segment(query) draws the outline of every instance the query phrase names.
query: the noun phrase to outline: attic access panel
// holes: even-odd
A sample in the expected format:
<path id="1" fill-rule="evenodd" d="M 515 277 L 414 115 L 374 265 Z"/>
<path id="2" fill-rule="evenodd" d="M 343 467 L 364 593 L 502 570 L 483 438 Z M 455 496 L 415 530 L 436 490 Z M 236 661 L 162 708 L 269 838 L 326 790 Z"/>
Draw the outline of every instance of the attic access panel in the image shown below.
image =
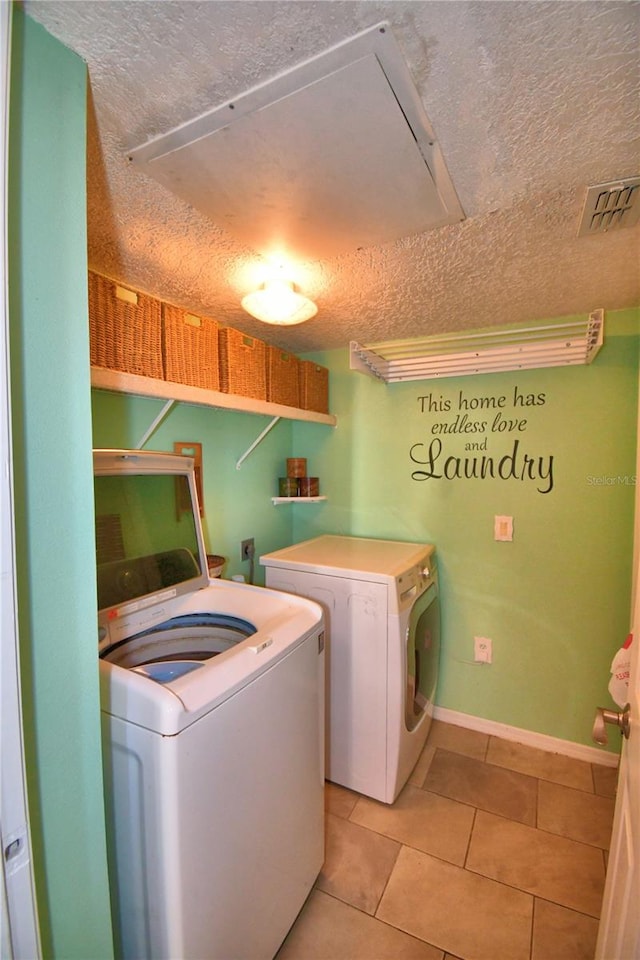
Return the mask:
<path id="1" fill-rule="evenodd" d="M 409 71 L 387 23 L 381 23 L 226 103 L 131 151 L 131 159 L 146 173 L 263 256 L 278 252 L 313 261 L 416 234 L 465 218 Z"/>

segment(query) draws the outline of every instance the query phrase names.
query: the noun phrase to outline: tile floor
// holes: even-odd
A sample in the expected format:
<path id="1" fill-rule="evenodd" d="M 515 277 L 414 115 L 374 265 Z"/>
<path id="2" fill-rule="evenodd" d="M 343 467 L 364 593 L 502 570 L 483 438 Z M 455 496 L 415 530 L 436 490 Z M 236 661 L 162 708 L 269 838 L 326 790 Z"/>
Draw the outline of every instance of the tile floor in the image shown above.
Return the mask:
<path id="1" fill-rule="evenodd" d="M 593 960 L 613 810 L 617 770 L 556 755 L 434 720 L 425 749 L 406 787 L 391 807 L 327 783 L 326 862 L 314 888 L 278 954 L 276 960 Z"/>

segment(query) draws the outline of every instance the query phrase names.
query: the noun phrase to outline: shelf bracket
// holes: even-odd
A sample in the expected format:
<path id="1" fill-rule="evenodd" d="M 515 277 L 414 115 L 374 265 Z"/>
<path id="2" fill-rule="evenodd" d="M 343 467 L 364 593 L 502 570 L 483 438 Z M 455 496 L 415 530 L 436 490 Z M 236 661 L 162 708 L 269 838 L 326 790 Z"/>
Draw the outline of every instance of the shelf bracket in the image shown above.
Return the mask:
<path id="1" fill-rule="evenodd" d="M 267 426 L 239 459 L 236 464 L 236 470 L 240 469 L 244 461 L 260 443 L 277 423 L 278 423 L 281 418 L 276 415 Z"/>
<path id="2" fill-rule="evenodd" d="M 164 405 L 161 410 L 152 422 L 135 447 L 135 449 L 141 449 L 149 439 L 177 401 L 173 399 L 169 399 Z"/>

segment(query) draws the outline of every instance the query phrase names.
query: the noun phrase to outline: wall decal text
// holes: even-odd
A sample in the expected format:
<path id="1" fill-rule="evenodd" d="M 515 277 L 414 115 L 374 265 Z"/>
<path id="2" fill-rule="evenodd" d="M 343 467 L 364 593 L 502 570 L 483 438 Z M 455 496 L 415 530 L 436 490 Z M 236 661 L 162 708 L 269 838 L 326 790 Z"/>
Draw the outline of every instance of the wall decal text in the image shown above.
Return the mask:
<path id="1" fill-rule="evenodd" d="M 533 455 L 523 448 L 521 437 L 528 428 L 531 415 L 547 403 L 546 393 L 527 393 L 515 386 L 512 393 L 495 396 L 473 394 L 460 389 L 454 398 L 432 393 L 417 397 L 420 413 L 435 416 L 430 426 L 431 440 L 412 444 L 409 453 L 411 461 L 421 467 L 412 471 L 412 480 L 419 481 L 434 479 L 493 479 L 537 482 L 536 490 L 544 495 L 552 491 L 554 483 L 554 455 Z M 486 455 L 489 439 L 514 437 L 509 451 L 494 455 Z M 446 451 L 443 441 L 456 436 L 466 438 L 463 455 Z"/>
<path id="2" fill-rule="evenodd" d="M 410 450 L 410 457 L 413 462 L 423 465 L 425 469 L 412 471 L 412 479 L 419 481 L 430 479 L 467 479 L 540 480 L 543 485 L 536 488 L 541 494 L 549 493 L 553 488 L 553 456 L 543 457 L 532 457 L 528 453 L 520 451 L 520 441 L 514 439 L 512 451 L 502 457 L 482 456 L 443 456 L 442 440 L 434 438 L 427 447 L 420 443 L 413 445 Z"/>

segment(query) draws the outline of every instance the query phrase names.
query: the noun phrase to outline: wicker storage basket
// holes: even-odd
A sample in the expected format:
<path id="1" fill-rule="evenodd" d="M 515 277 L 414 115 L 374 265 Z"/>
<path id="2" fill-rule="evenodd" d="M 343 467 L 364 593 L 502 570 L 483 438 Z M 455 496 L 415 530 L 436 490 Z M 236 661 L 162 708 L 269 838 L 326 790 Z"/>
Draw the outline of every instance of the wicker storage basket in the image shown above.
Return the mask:
<path id="1" fill-rule="evenodd" d="M 147 295 L 122 287 L 114 281 L 89 271 L 89 316 L 91 365 L 162 379 L 163 373 L 161 338 L 161 303 Z"/>
<path id="2" fill-rule="evenodd" d="M 162 350 L 165 380 L 217 391 L 220 390 L 218 334 L 218 323 L 214 320 L 192 314 L 180 308 L 165 303 L 162 307 Z"/>
<path id="3" fill-rule="evenodd" d="M 160 301 L 122 286 L 89 270 L 89 340 L 92 365 L 162 379 L 162 322 Z"/>
<path id="4" fill-rule="evenodd" d="M 296 407 L 300 407 L 299 396 L 299 361 L 297 357 L 278 348 L 268 345 L 266 349 L 267 377 L 267 400 L 273 402 Z"/>
<path id="5" fill-rule="evenodd" d="M 312 362 L 301 360 L 299 364 L 300 405 L 302 409 L 325 413 L 329 413 L 328 384 L 328 369 Z"/>
<path id="6" fill-rule="evenodd" d="M 222 392 L 229 393 L 266 401 L 266 347 L 265 342 L 229 327 L 219 329 L 220 373 L 220 388 Z"/>

